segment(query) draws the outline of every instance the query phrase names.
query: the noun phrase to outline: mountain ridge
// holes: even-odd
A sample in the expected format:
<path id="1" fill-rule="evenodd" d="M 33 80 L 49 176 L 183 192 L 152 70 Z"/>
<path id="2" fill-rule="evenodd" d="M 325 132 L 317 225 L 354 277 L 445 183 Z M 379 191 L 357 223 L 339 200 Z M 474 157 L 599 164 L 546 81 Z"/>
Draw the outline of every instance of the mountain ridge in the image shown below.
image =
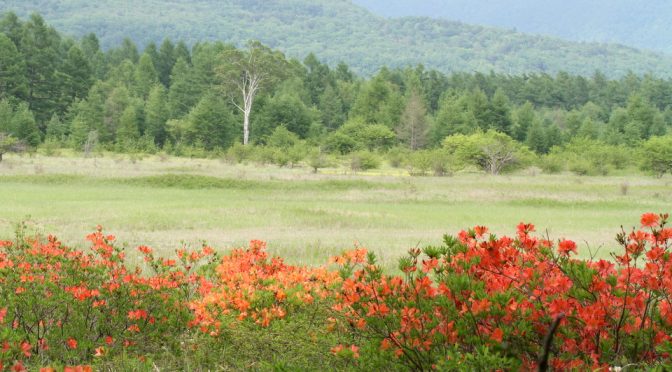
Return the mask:
<path id="1" fill-rule="evenodd" d="M 282 50 L 291 57 L 302 58 L 312 52 L 330 65 L 345 61 L 357 73 L 369 75 L 383 66 L 398 67 L 421 64 L 447 73 L 458 71 L 500 72 L 514 74 L 539 72 L 554 73 L 565 71 L 575 74 L 588 75 L 599 69 L 612 77 L 620 77 L 631 71 L 638 74 L 650 73 L 661 76 L 672 76 L 672 61 L 667 56 L 620 45 L 579 43 L 507 30 L 423 17 L 409 17 L 390 19 L 374 14 L 348 0 L 273 0 L 230 0 L 222 1 L 146 0 L 139 4 L 131 0 L 94 1 L 72 0 L 56 4 L 47 0 L 6 0 L 0 12 L 13 11 L 23 17 L 38 10 L 50 24 L 67 34 L 79 37 L 89 32 L 96 32 L 104 47 L 118 46 L 127 35 L 142 46 L 152 42 L 159 42 L 165 37 L 184 40 L 189 44 L 205 41 L 220 40 L 239 45 L 250 39 L 257 39 L 270 46 Z"/>
<path id="2" fill-rule="evenodd" d="M 491 0 L 478 2 L 471 0 L 352 0 L 357 4 L 364 7 L 377 14 L 386 17 L 423 16 L 519 30 L 523 32 L 553 36 L 575 41 L 618 43 L 641 49 L 646 49 L 668 53 L 672 53 L 672 45 L 668 42 L 672 37 L 672 30 L 669 26 L 669 20 L 672 16 L 672 3 L 661 0 L 649 0 L 645 2 L 634 0 L 548 0 L 542 1 L 520 0 Z"/>

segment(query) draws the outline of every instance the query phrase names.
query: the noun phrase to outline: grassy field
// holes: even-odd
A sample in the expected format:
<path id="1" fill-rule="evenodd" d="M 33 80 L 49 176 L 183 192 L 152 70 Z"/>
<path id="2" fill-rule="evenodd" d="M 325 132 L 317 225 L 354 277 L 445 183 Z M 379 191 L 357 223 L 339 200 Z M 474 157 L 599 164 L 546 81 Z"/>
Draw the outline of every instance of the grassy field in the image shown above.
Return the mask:
<path id="1" fill-rule="evenodd" d="M 250 239 L 268 240 L 270 252 L 284 256 L 293 263 L 321 264 L 334 254 L 358 244 L 376 252 L 387 267 L 394 267 L 397 258 L 410 247 L 438 243 L 443 235 L 476 225 L 485 225 L 498 234 L 513 234 L 519 221 L 531 222 L 554 239 L 566 237 L 578 241 L 581 256 L 588 256 L 589 248 L 605 258 L 614 247 L 614 237 L 620 226 L 630 227 L 637 224 L 640 213 L 670 211 L 672 204 L 672 178 L 658 179 L 646 176 L 592 177 L 535 175 L 529 172 L 508 176 L 465 174 L 444 178 L 389 176 L 385 170 L 371 175 L 351 175 L 342 170 L 327 170 L 327 174 L 313 174 L 306 168 L 289 169 L 248 165 L 229 165 L 218 160 L 169 158 L 154 156 L 137 159 L 117 155 L 94 159 L 70 157 L 10 156 L 0 164 L 0 237 L 10 237 L 17 222 L 26 219 L 39 231 L 56 234 L 70 245 L 84 245 L 84 236 L 99 224 L 128 246 L 149 245 L 160 251 L 171 252 L 183 243 L 195 245 L 205 241 L 221 250 L 246 244 Z"/>

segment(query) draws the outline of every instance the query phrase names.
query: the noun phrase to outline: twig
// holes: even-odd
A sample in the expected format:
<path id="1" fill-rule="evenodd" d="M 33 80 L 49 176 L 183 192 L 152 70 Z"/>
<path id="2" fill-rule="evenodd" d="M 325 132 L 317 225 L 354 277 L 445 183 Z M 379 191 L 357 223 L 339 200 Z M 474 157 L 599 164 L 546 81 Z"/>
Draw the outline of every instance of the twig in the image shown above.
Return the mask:
<path id="1" fill-rule="evenodd" d="M 544 347 L 543 352 L 540 356 L 538 360 L 538 365 L 537 372 L 544 372 L 548 371 L 548 362 L 553 339 L 555 333 L 561 321 L 565 317 L 565 313 L 560 313 L 555 319 L 550 328 L 547 334 L 544 339 Z"/>

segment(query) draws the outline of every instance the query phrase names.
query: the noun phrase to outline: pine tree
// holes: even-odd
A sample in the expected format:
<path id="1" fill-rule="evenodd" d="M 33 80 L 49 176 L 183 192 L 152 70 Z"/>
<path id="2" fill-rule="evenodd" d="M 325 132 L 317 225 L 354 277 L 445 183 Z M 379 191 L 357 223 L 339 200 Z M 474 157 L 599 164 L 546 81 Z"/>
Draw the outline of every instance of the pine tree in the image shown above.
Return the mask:
<path id="1" fill-rule="evenodd" d="M 531 127 L 536 120 L 536 116 L 532 102 L 526 101 L 524 105 L 517 109 L 514 116 L 515 123 L 513 129 L 513 138 L 520 142 L 525 142 L 529 128 Z"/>
<path id="2" fill-rule="evenodd" d="M 17 108 L 14 114 L 11 125 L 15 132 L 13 134 L 19 139 L 31 146 L 36 146 L 40 144 L 41 140 L 41 134 L 34 117 L 27 104 L 21 103 Z"/>
<path id="3" fill-rule="evenodd" d="M 80 100 L 86 97 L 93 82 L 91 69 L 85 56 L 79 47 L 73 45 L 68 52 L 67 56 L 60 67 L 55 76 L 59 80 L 61 94 L 60 105 L 63 113 L 75 100 Z"/>
<path id="4" fill-rule="evenodd" d="M 107 71 L 107 67 L 104 55 L 100 48 L 100 43 L 97 37 L 94 33 L 90 33 L 82 38 L 80 47 L 90 67 L 92 74 L 92 76 L 98 79 L 104 79 Z"/>
<path id="5" fill-rule="evenodd" d="M 146 104 L 145 113 L 145 126 L 146 124 L 145 134 L 152 138 L 154 142 L 157 146 L 162 147 L 166 140 L 166 123 L 168 119 L 168 113 L 166 107 L 166 91 L 163 85 L 157 84 L 151 90 Z"/>
<path id="6" fill-rule="evenodd" d="M 23 36 L 23 25 L 16 13 L 10 11 L 6 13 L 0 22 L 0 32 L 6 35 L 16 46 L 18 48 L 20 47 L 20 43 Z"/>
<path id="7" fill-rule="evenodd" d="M 13 107 L 10 102 L 6 99 L 2 99 L 0 102 L 0 133 L 9 134 L 15 133 L 12 126 L 12 120 L 14 113 Z"/>
<path id="8" fill-rule="evenodd" d="M 68 132 L 67 124 L 64 124 L 60 119 L 58 115 L 54 113 L 47 125 L 46 138 L 59 141 L 64 141 L 67 137 L 67 130 Z"/>
<path id="9" fill-rule="evenodd" d="M 191 68 L 183 58 L 177 60 L 172 72 L 170 88 L 168 94 L 168 107 L 169 117 L 174 119 L 184 117 L 198 101 L 200 96 L 201 92 L 193 82 L 193 73 Z"/>
<path id="10" fill-rule="evenodd" d="M 189 49 L 185 43 L 184 41 L 179 41 L 175 47 L 174 54 L 173 56 L 176 63 L 181 57 L 186 63 L 191 64 L 191 54 Z"/>
<path id="11" fill-rule="evenodd" d="M 426 114 L 426 108 L 421 95 L 416 90 L 412 90 L 408 99 L 399 124 L 396 129 L 398 139 L 412 150 L 417 150 L 425 146 L 427 141 L 428 129 Z"/>
<path id="12" fill-rule="evenodd" d="M 125 108 L 119 119 L 119 126 L 117 130 L 116 143 L 127 146 L 136 143 L 140 136 L 138 117 L 138 113 L 135 106 L 131 104 Z"/>
<path id="13" fill-rule="evenodd" d="M 157 62 L 155 65 L 158 74 L 159 80 L 164 86 L 164 87 L 168 88 L 170 84 L 170 77 L 172 69 L 176 62 L 175 53 L 175 48 L 173 44 L 169 39 L 165 39 L 161 45 L 159 52 L 159 57 Z"/>
<path id="14" fill-rule="evenodd" d="M 26 76 L 26 68 L 25 61 L 10 38 L 0 32 L 0 100 L 10 98 L 21 99 L 26 97 L 28 92 L 28 88 Z"/>
<path id="15" fill-rule="evenodd" d="M 158 76 L 150 55 L 146 53 L 142 55 L 135 71 L 135 93 L 143 99 L 147 99 L 150 91 L 155 84 L 158 83 Z"/>
<path id="16" fill-rule="evenodd" d="M 512 135 L 512 129 L 513 123 L 512 123 L 510 102 L 508 98 L 501 89 L 497 89 L 490 103 L 490 128 L 491 128 L 508 135 Z"/>
<path id="17" fill-rule="evenodd" d="M 26 99 L 30 109 L 34 114 L 38 125 L 44 126 L 58 106 L 58 95 L 52 94 L 58 91 L 57 82 L 54 76 L 58 59 L 58 48 L 60 41 L 59 35 L 45 24 L 43 18 L 34 13 L 24 27 L 24 32 L 21 41 L 21 52 L 25 55 L 28 86 L 28 95 Z"/>
<path id="18" fill-rule="evenodd" d="M 102 143 L 110 143 L 114 141 L 117 135 L 117 132 L 121 124 L 120 125 L 121 118 L 126 109 L 131 104 L 129 91 L 124 87 L 116 87 L 110 94 L 105 101 L 104 106 L 104 125 L 99 134 L 99 138 Z"/>
<path id="19" fill-rule="evenodd" d="M 545 131 L 543 127 L 538 121 L 534 121 L 528 130 L 525 142 L 529 148 L 539 154 L 543 154 L 547 152 L 549 148 L 548 144 L 546 140 L 546 135 Z"/>
<path id="20" fill-rule="evenodd" d="M 237 137 L 237 122 L 234 116 L 221 99 L 213 94 L 208 94 L 202 98 L 196 106 L 191 111 L 188 117 L 188 121 L 189 125 L 185 134 L 186 140 L 192 144 L 201 144 L 205 149 L 210 150 L 218 148 L 225 148 L 231 145 Z"/>
<path id="21" fill-rule="evenodd" d="M 333 87 L 328 85 L 319 100 L 319 108 L 321 115 L 322 121 L 325 127 L 330 130 L 336 130 L 345 122 L 346 116 L 341 98 Z"/>

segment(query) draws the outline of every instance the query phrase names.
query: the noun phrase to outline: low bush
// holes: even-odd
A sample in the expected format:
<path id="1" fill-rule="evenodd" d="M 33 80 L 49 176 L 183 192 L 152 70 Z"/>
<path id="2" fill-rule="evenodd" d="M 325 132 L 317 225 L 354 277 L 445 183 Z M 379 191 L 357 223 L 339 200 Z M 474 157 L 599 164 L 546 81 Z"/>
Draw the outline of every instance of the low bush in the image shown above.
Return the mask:
<path id="1" fill-rule="evenodd" d="M 577 244 L 567 239 L 552 241 L 534 234 L 534 225 L 520 223 L 514 237 L 497 237 L 481 225 L 445 238 L 442 245 L 410 250 L 399 262 L 399 275 L 387 275 L 376 263 L 376 257 L 361 247 L 332 258 L 331 266 L 309 267 L 287 265 L 281 258 L 269 256 L 262 241 L 252 241 L 247 249 L 236 249 L 219 258 L 207 244 L 196 250 L 177 249 L 175 258 L 160 257 L 149 246 L 137 248 L 149 271 L 127 265 L 125 250 L 114 245 L 115 238 L 99 228 L 87 237 L 91 246 L 86 252 L 66 247 L 54 237 L 31 237 L 20 227 L 14 240 L 0 241 L 0 365 L 18 371 L 43 367 L 77 366 L 78 370 L 107 369 L 224 369 L 439 370 L 531 370 L 546 362 L 554 370 L 606 370 L 612 367 L 669 370 L 672 341 L 672 230 L 667 225 L 669 215 L 643 214 L 640 228 L 616 234 L 622 250 L 610 260 L 576 260 Z"/>

